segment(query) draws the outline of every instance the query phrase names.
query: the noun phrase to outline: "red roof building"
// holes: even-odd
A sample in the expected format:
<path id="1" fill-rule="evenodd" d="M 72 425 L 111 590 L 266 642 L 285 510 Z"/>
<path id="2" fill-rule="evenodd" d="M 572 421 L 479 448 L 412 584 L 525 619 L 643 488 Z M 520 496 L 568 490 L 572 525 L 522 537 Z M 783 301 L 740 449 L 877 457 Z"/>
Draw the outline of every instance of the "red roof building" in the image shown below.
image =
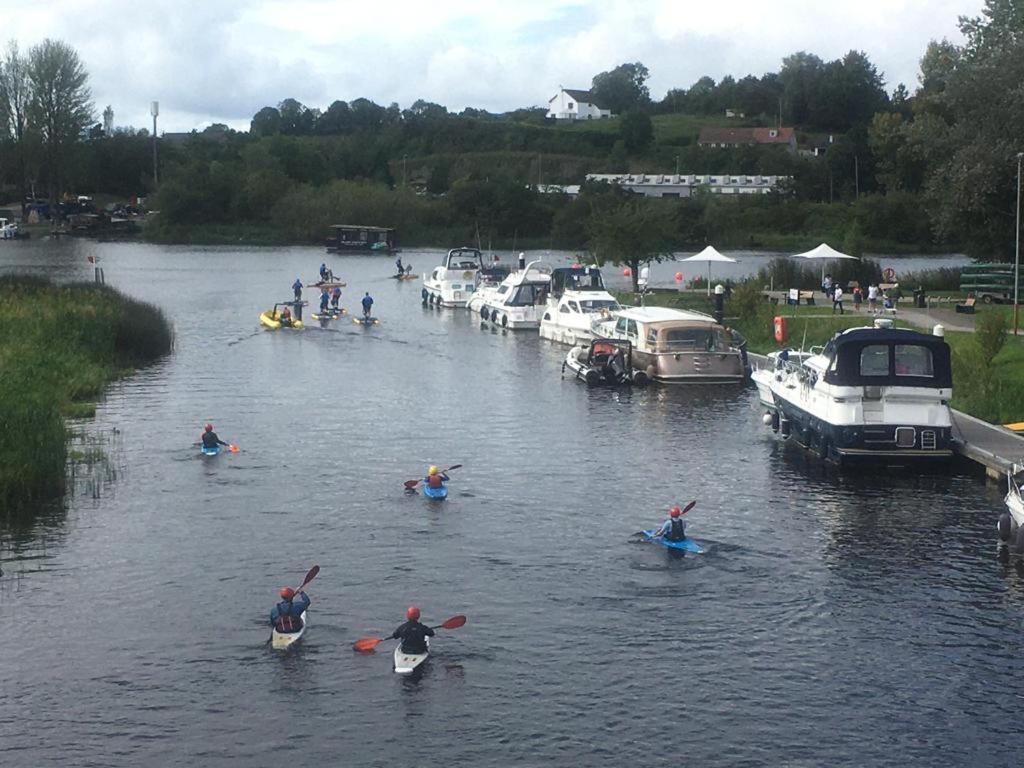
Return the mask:
<path id="1" fill-rule="evenodd" d="M 770 128 L 733 128 L 703 127 L 700 132 L 698 140 L 698 146 L 717 148 L 729 148 L 754 145 L 774 145 L 785 146 L 790 152 L 795 152 L 797 146 L 795 132 L 792 127 Z"/>

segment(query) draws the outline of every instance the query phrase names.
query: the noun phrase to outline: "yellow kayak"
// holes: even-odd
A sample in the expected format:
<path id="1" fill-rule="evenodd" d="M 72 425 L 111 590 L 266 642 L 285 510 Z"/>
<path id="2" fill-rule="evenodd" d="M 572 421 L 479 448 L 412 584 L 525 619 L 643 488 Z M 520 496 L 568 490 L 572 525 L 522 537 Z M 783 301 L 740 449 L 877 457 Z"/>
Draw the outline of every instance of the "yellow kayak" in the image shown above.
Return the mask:
<path id="1" fill-rule="evenodd" d="M 260 323 L 270 329 L 276 330 L 282 327 L 279 317 L 279 313 L 274 310 L 267 310 L 260 314 Z M 284 327 L 294 329 L 301 329 L 304 327 L 302 321 L 297 320 L 293 320 L 292 325 Z"/>

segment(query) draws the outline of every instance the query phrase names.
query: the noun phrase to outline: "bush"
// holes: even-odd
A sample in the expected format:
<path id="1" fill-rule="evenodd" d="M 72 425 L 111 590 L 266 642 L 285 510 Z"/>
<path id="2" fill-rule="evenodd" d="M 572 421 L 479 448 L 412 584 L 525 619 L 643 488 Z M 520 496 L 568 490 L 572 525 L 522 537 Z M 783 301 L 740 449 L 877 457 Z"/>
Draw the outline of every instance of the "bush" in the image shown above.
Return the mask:
<path id="1" fill-rule="evenodd" d="M 985 365 L 988 366 L 1000 351 L 1007 340 L 1007 322 L 1005 316 L 1000 312 L 986 312 L 977 316 L 975 327 L 974 341 Z"/>

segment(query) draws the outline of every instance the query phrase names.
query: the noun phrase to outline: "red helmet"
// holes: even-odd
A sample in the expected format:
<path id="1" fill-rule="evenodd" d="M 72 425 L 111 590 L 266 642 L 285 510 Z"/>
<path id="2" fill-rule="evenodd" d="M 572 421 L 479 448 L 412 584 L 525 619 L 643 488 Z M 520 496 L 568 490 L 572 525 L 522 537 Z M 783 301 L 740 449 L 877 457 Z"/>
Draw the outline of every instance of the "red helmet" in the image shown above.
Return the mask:
<path id="1" fill-rule="evenodd" d="M 677 506 L 673 506 L 670 510 L 670 516 L 674 518 L 681 516 L 681 509 Z"/>
<path id="2" fill-rule="evenodd" d="M 406 615 L 407 619 L 412 620 L 419 620 L 421 614 L 419 608 L 415 606 L 411 606 L 407 608 Z"/>
<path id="3" fill-rule="evenodd" d="M 283 599 L 288 600 L 293 599 L 295 595 L 295 591 L 289 587 L 285 587 L 280 590 L 280 595 Z"/>
<path id="4" fill-rule="evenodd" d="M 213 430 L 213 425 L 209 423 L 205 425 L 205 432 L 212 432 Z"/>

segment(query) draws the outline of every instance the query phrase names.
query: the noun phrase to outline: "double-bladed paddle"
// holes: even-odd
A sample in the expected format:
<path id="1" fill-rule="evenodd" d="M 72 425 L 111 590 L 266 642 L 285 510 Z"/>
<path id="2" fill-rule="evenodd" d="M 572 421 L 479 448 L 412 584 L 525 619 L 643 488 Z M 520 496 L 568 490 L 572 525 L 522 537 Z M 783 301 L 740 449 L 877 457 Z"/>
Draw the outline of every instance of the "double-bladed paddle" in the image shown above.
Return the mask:
<path id="1" fill-rule="evenodd" d="M 413 490 L 424 480 L 421 478 L 419 479 L 405 481 L 404 486 L 406 490 Z M 440 471 L 443 475 L 448 472 L 462 467 L 462 464 L 457 464 Z"/>
<path id="2" fill-rule="evenodd" d="M 380 643 L 393 638 L 363 638 L 358 640 L 353 643 L 353 650 L 360 652 L 372 652 L 376 647 Z M 461 627 L 466 624 L 467 619 L 465 615 L 455 615 L 444 622 L 431 628 L 434 629 L 453 629 Z"/>

